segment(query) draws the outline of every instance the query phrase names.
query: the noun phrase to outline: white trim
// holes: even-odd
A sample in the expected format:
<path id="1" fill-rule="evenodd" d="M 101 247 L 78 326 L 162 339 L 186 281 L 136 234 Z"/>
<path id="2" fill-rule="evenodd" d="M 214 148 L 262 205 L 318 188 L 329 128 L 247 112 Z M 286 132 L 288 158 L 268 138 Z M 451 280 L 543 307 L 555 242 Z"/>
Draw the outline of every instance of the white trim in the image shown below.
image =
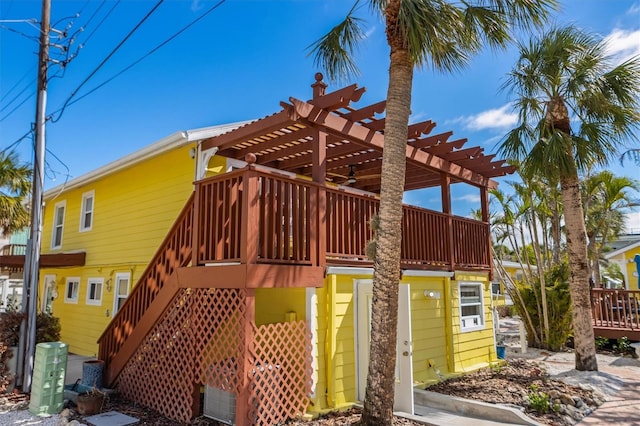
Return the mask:
<path id="1" fill-rule="evenodd" d="M 402 273 L 403 277 L 411 276 L 412 277 L 444 277 L 453 278 L 455 274 L 454 272 L 444 271 L 440 271 L 418 270 L 403 270 Z"/>
<path id="2" fill-rule="evenodd" d="M 460 332 L 463 333 L 477 331 L 486 329 L 486 321 L 484 317 L 485 313 L 484 304 L 484 288 L 483 283 L 479 282 L 471 281 L 458 281 L 458 302 L 459 308 L 460 328 Z M 462 302 L 461 287 L 464 286 L 472 286 L 479 287 L 480 291 L 479 293 L 480 305 L 480 315 L 472 315 L 464 316 L 464 318 L 479 318 L 480 323 L 479 325 L 464 327 L 463 325 Z M 478 306 L 475 304 L 473 305 L 464 305 L 467 306 Z"/>
<path id="3" fill-rule="evenodd" d="M 611 259 L 611 258 L 627 252 L 628 251 L 640 247 L 640 241 L 637 241 L 637 242 L 621 248 L 617 250 L 604 254 L 605 259 Z"/>
<path id="4" fill-rule="evenodd" d="M 41 312 L 52 313 L 52 308 L 53 304 L 52 300 L 48 300 L 47 296 L 49 292 L 51 298 L 55 298 L 55 294 L 57 291 L 57 278 L 56 274 L 47 274 L 43 276 L 43 293 L 41 303 Z M 50 303 L 51 307 L 51 312 L 47 308 Z M 50 288 L 50 292 L 48 291 Z"/>
<path id="5" fill-rule="evenodd" d="M 101 306 L 103 298 L 104 290 L 104 278 L 100 277 L 92 277 L 87 279 L 87 286 L 86 299 L 85 301 L 87 305 L 97 306 Z M 90 298 L 92 286 L 99 284 L 100 289 L 99 294 L 96 291 L 97 298 L 92 299 Z"/>
<path id="6" fill-rule="evenodd" d="M 113 315 L 117 314 L 118 310 L 118 300 L 122 299 L 126 300 L 130 294 L 131 288 L 131 272 L 119 272 L 115 274 L 114 283 L 112 287 L 113 297 L 113 305 L 112 309 Z M 121 298 L 118 294 L 119 280 L 126 279 L 127 281 L 127 297 Z"/>
<path id="7" fill-rule="evenodd" d="M 52 229 L 50 245 L 51 250 L 61 249 L 62 247 L 64 232 L 66 212 L 66 200 L 62 200 L 64 201 L 57 202 L 54 206 Z M 55 246 L 55 239 L 56 239 L 58 224 L 57 226 L 58 212 L 60 208 L 63 208 L 62 222 L 60 226 L 61 233 L 60 234 L 60 244 Z"/>
<path id="8" fill-rule="evenodd" d="M 67 277 L 65 281 L 64 294 L 64 303 L 75 304 L 79 303 L 78 302 L 80 290 L 80 277 Z M 67 297 L 68 293 L 68 287 L 70 283 L 76 283 L 77 285 L 77 290 L 75 293 L 75 298 L 69 298 Z"/>
<path id="9" fill-rule="evenodd" d="M 81 202 L 80 215 L 79 232 L 84 232 L 91 231 L 93 226 L 95 209 L 95 190 L 91 190 L 86 192 L 82 194 Z M 87 212 L 85 209 L 86 206 L 85 201 L 90 198 L 91 200 L 91 211 L 90 209 L 91 219 L 89 227 L 84 227 L 85 219 Z"/>
<path id="10" fill-rule="evenodd" d="M 306 318 L 310 328 L 312 336 L 312 365 L 311 363 L 312 372 L 311 398 L 316 398 L 316 388 L 318 381 L 318 372 L 319 368 L 318 359 L 319 355 L 318 344 L 318 306 L 316 289 L 312 287 L 313 288 L 306 288 Z"/>
<path id="11" fill-rule="evenodd" d="M 326 275 L 361 275 L 372 276 L 374 272 L 374 268 L 356 267 L 339 267 L 331 266 L 326 269 Z M 402 277 L 447 277 L 451 278 L 454 277 L 455 272 L 441 271 L 417 270 L 402 270 Z"/>
<path id="12" fill-rule="evenodd" d="M 147 159 L 155 157 L 172 149 L 184 146 L 192 142 L 210 138 L 223 134 L 256 120 L 245 121 L 191 130 L 176 132 L 131 154 L 114 161 L 76 178 L 70 180 L 64 184 L 52 188 L 44 192 L 44 200 L 48 199 L 58 194 L 64 190 L 68 190 L 82 186 L 125 168 L 130 167 Z"/>
<path id="13" fill-rule="evenodd" d="M 226 171 L 227 173 L 231 172 L 235 167 L 235 169 L 239 169 L 243 168 L 247 165 L 246 161 L 230 158 L 226 158 Z"/>
<path id="14" fill-rule="evenodd" d="M 373 268 L 355 267 L 327 267 L 326 274 L 329 275 L 373 275 L 374 270 Z"/>
<path id="15" fill-rule="evenodd" d="M 219 263 L 206 263 L 203 265 L 209 267 L 224 266 L 232 266 L 239 265 L 242 263 L 240 262 L 221 262 Z"/>

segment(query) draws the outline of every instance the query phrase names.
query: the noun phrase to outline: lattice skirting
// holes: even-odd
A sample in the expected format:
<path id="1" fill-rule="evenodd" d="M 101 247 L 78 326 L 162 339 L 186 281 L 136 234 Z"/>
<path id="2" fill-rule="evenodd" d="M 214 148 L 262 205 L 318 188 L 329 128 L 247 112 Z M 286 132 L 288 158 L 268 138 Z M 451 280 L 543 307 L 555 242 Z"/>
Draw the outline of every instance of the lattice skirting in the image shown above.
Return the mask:
<path id="1" fill-rule="evenodd" d="M 170 307 L 130 360 L 119 377 L 118 388 L 125 397 L 152 408 L 177 421 L 186 422 L 199 413 L 193 413 L 193 391 L 195 386 L 207 384 L 234 394 L 236 398 L 247 397 L 248 412 L 236 414 L 236 420 L 243 416 L 246 423 L 265 425 L 275 424 L 305 412 L 312 386 L 311 347 L 311 333 L 305 320 L 259 326 L 247 321 L 246 291 L 237 289 L 186 289 L 178 293 Z"/>

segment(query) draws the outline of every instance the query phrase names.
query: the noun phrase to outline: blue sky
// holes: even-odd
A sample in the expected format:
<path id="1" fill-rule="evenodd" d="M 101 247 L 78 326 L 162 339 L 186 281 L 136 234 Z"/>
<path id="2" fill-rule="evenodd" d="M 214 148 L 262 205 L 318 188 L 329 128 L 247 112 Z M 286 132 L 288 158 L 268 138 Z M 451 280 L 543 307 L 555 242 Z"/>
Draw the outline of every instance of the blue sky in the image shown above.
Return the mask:
<path id="1" fill-rule="evenodd" d="M 157 0 L 52 0 L 52 22 L 59 31 L 69 27 L 69 34 L 79 31 L 70 51 L 77 54 L 64 69 L 51 65 L 47 110 L 56 121 L 47 125 L 47 175 L 45 186 L 51 188 L 145 146 L 177 131 L 257 118 L 279 111 L 279 102 L 291 97 L 310 99 L 314 73 L 318 71 L 307 47 L 340 21 L 353 3 L 342 0 L 227 0 L 179 36 L 97 90 L 89 92 L 114 76 L 218 3 L 218 0 L 166 0 L 140 27 L 81 87 L 82 83 L 155 5 Z M 517 56 L 514 47 L 502 52 L 487 51 L 476 57 L 467 69 L 453 75 L 439 75 L 426 68 L 415 73 L 412 107 L 412 121 L 431 119 L 439 124 L 433 132 L 453 130 L 455 136 L 469 138 L 468 146 L 483 145 L 486 153 L 492 153 L 503 134 L 516 122 L 506 94 L 498 90 Z M 6 21 L 39 18 L 41 0 L 0 0 L 0 79 L 0 149 L 12 145 L 29 130 L 35 116 L 35 86 L 38 30 L 32 24 Z M 640 0 L 573 0 L 563 1 L 554 23 L 571 23 L 609 39 L 611 52 L 621 58 L 640 53 Z M 363 9 L 360 15 L 367 21 L 368 33 L 356 58 L 362 73 L 354 82 L 368 89 L 358 105 L 363 106 L 384 99 L 387 85 L 388 56 L 383 23 Z M 477 206 L 477 192 L 462 185 L 454 190 L 454 212 L 464 215 Z M 431 192 L 418 192 L 406 196 L 409 203 L 428 206 L 440 198 Z M 32 141 L 28 137 L 15 146 L 23 161 L 32 162 Z M 623 168 L 616 162 L 609 167 L 617 174 L 640 178 L 636 165 L 628 164 Z M 640 212 L 630 216 L 629 228 L 640 230 Z M 55 114 L 79 86 L 70 106 Z M 60 50 L 52 47 L 52 56 L 61 60 Z M 351 82 L 329 85 L 335 89 Z"/>

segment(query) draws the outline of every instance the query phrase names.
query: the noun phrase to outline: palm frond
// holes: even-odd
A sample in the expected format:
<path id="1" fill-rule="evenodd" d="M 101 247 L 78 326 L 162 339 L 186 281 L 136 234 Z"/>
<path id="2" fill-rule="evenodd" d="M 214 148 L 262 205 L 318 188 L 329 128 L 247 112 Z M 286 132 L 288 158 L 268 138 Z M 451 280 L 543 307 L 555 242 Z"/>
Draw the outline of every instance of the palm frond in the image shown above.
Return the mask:
<path id="1" fill-rule="evenodd" d="M 336 25 L 326 34 L 308 47 L 309 54 L 314 54 L 314 65 L 319 67 L 325 71 L 330 81 L 338 81 L 355 77 L 360 73 L 354 58 L 354 53 L 357 51 L 359 43 L 365 38 L 363 27 L 364 21 L 356 16 L 355 13 L 359 0 L 357 0 L 343 21 Z"/>

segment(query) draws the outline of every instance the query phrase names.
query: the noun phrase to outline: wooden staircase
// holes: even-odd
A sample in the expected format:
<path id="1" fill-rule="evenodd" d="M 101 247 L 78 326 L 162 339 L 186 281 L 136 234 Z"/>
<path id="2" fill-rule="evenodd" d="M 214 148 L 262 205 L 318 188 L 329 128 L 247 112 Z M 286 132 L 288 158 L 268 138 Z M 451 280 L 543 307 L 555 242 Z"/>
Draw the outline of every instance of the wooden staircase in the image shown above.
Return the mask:
<path id="1" fill-rule="evenodd" d="M 151 261 L 123 305 L 114 317 L 98 340 L 99 348 L 98 358 L 105 361 L 105 372 L 104 379 L 106 386 L 113 386 L 118 376 L 132 355 L 150 331 L 155 325 L 178 292 L 176 269 L 190 265 L 192 258 L 192 243 L 194 199 L 193 193 Z"/>

